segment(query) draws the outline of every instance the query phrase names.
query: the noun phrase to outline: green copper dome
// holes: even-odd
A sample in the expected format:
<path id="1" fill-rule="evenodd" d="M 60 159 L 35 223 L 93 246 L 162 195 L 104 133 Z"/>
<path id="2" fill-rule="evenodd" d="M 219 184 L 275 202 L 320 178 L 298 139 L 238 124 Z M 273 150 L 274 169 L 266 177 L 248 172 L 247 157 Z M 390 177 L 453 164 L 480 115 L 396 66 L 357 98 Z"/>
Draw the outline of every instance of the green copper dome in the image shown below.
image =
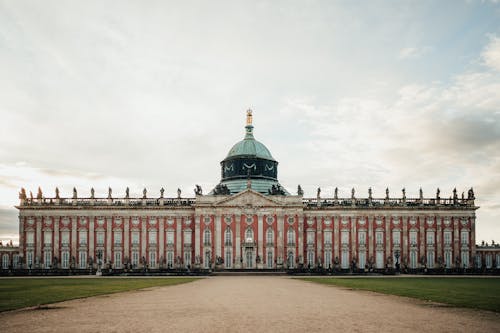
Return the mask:
<path id="1" fill-rule="evenodd" d="M 246 134 L 245 138 L 234 145 L 230 150 L 226 158 L 227 159 L 240 156 L 248 156 L 275 161 L 270 152 L 265 145 L 255 139 L 253 135 L 253 125 L 246 125 Z"/>

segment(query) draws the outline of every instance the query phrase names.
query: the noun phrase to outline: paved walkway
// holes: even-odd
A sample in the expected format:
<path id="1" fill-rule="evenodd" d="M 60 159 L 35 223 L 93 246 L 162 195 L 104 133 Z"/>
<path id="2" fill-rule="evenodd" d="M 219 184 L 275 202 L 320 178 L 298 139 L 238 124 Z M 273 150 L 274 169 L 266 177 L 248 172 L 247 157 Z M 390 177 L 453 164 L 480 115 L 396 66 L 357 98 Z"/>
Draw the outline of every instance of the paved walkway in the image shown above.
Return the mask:
<path id="1" fill-rule="evenodd" d="M 55 304 L 46 310 L 25 310 L 0 314 L 0 331 L 5 332 L 154 332 L 281 332 L 403 332 L 500 332 L 500 315 L 488 312 L 449 308 L 409 299 L 367 292 L 355 291 L 291 279 L 287 277 L 244 277 L 213 277 L 186 284 L 70 301 Z"/>

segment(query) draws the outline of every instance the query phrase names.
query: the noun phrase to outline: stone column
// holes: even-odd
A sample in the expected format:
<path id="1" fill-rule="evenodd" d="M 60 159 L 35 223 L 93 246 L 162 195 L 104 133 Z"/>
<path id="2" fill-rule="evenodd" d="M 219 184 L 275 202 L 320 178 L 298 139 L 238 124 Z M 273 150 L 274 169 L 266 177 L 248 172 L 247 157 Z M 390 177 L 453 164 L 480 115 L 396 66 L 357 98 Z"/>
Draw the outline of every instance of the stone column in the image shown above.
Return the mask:
<path id="1" fill-rule="evenodd" d="M 176 217 L 176 248 L 177 256 L 181 257 L 181 261 L 182 259 L 182 217 L 178 217 L 177 219 Z"/>
<path id="2" fill-rule="evenodd" d="M 279 214 L 281 215 L 278 215 L 277 225 L 278 229 L 278 239 L 277 243 L 278 253 L 277 257 L 280 258 L 282 265 L 286 260 L 286 259 L 284 255 L 284 214 Z"/>
<path id="3" fill-rule="evenodd" d="M 122 217 L 123 229 L 123 246 L 124 252 L 122 260 L 124 262 L 125 257 L 128 257 L 130 261 L 131 260 L 130 251 L 130 218 L 128 217 Z"/>
<path id="4" fill-rule="evenodd" d="M 319 263 L 318 259 L 320 258 L 322 263 L 324 257 L 322 252 L 323 248 L 322 236 L 323 224 L 323 217 L 319 217 L 317 218 L 316 229 L 316 246 L 315 261 L 318 265 Z"/>
<path id="5" fill-rule="evenodd" d="M 25 243 L 24 230 L 24 217 L 20 214 L 18 218 L 19 222 L 19 253 L 20 259 L 23 258 L 24 260 L 24 247 Z M 24 262 L 22 266 L 22 268 L 26 268 L 27 266 L 27 264 L 23 261 L 20 262 Z"/>
<path id="6" fill-rule="evenodd" d="M 408 235 L 408 224 L 407 217 L 402 217 L 402 234 L 403 232 L 402 239 L 402 256 L 403 258 L 409 256 L 409 252 Z"/>
<path id="7" fill-rule="evenodd" d="M 58 267 L 60 267 L 61 258 L 59 250 L 59 223 L 60 219 L 58 216 L 53 219 L 53 233 L 54 231 L 53 246 L 54 252 L 53 256 L 55 256 L 58 258 L 59 264 L 58 262 Z"/>
<path id="8" fill-rule="evenodd" d="M 264 245 L 263 239 L 264 235 L 263 230 L 263 223 L 264 223 L 263 219 L 263 215 L 258 215 L 258 253 L 257 253 L 260 258 L 260 262 L 257 266 L 258 269 L 262 269 L 263 267 L 264 256 L 263 253 L 263 243 Z"/>
<path id="9" fill-rule="evenodd" d="M 201 246 L 200 241 L 201 243 L 200 226 L 201 222 L 202 224 L 201 217 L 202 216 L 196 216 L 195 219 L 195 258 L 198 257 L 201 259 L 201 253 L 200 255 L 201 250 Z"/>
<path id="10" fill-rule="evenodd" d="M 75 256 L 75 265 L 78 266 L 77 263 L 79 259 L 79 258 L 77 250 L 79 239 L 78 240 L 77 225 L 77 221 L 76 217 L 71 217 L 71 249 L 70 260 L 71 262 L 71 257 Z"/>
<path id="11" fill-rule="evenodd" d="M 356 223 L 357 217 L 354 217 L 351 221 L 351 255 L 350 257 L 352 261 L 355 257 L 358 263 L 357 246 L 357 228 Z"/>
<path id="12" fill-rule="evenodd" d="M 43 243 L 42 236 L 42 230 L 43 218 L 41 217 L 37 217 L 36 220 L 36 236 L 35 234 L 36 239 L 35 258 L 35 262 L 41 265 L 42 263 L 42 241 Z"/>
<path id="13" fill-rule="evenodd" d="M 96 262 L 94 246 L 94 233 L 95 235 L 94 228 L 94 219 L 95 218 L 91 217 L 89 218 L 88 219 L 88 228 L 89 232 L 88 241 L 88 249 L 89 253 L 88 256 L 93 258 L 94 262 Z"/>
<path id="14" fill-rule="evenodd" d="M 221 224 L 221 220 L 222 218 L 220 214 L 216 214 L 214 218 L 215 220 L 215 229 L 214 227 L 215 233 L 215 255 L 221 257 L 222 257 L 222 253 L 221 236 L 221 228 L 222 228 Z"/>
<path id="15" fill-rule="evenodd" d="M 159 250 L 159 258 L 157 259 L 161 260 L 163 256 L 163 260 L 166 260 L 165 253 L 164 244 L 165 246 L 165 220 L 163 217 L 159 217 L 161 218 L 158 218 L 159 228 L 158 234 Z M 160 265 L 163 265 L 163 262 L 159 262 Z"/>
<path id="16" fill-rule="evenodd" d="M 106 224 L 106 256 L 105 260 L 108 261 L 113 260 L 112 255 L 112 219 L 111 217 L 107 217 L 105 218 Z"/>
<path id="17" fill-rule="evenodd" d="M 241 268 L 241 239 L 240 234 L 241 214 L 235 216 L 236 229 L 235 246 L 236 253 L 235 258 L 235 268 Z"/>
<path id="18" fill-rule="evenodd" d="M 439 216 L 435 216 L 436 234 L 436 239 L 437 253 L 435 257 L 435 261 L 437 264 L 437 260 L 440 256 L 442 258 L 444 263 L 444 257 L 442 247 L 443 249 L 442 232 L 442 226 L 441 217 Z"/>
<path id="19" fill-rule="evenodd" d="M 299 215 L 298 228 L 298 251 L 297 255 L 300 259 L 299 264 L 303 264 L 304 262 L 304 255 L 305 257 L 304 248 L 304 221 L 304 217 L 303 215 Z"/>
<path id="20" fill-rule="evenodd" d="M 391 217 L 386 217 L 385 220 L 385 225 L 386 243 L 386 247 L 385 251 L 386 251 L 384 258 L 384 264 L 387 264 L 387 257 L 393 257 L 391 249 L 391 231 L 390 227 L 391 223 Z"/>
<path id="21" fill-rule="evenodd" d="M 474 259 L 476 255 L 475 236 L 476 227 L 475 220 L 475 214 L 474 216 L 470 218 L 471 224 L 471 228 L 469 249 L 471 252 L 471 257 Z"/>
<path id="22" fill-rule="evenodd" d="M 425 221 L 423 221 L 423 219 L 420 215 L 419 220 L 419 229 L 420 237 L 419 256 L 418 260 L 420 263 L 420 257 L 422 256 L 426 256 L 426 244 L 425 226 Z"/>
<path id="23" fill-rule="evenodd" d="M 334 221 L 333 226 L 334 224 L 333 237 L 334 237 L 333 242 L 334 258 L 332 259 L 338 258 L 340 259 L 339 247 L 340 243 L 339 236 L 339 219 L 342 217 L 333 217 Z"/>
<path id="24" fill-rule="evenodd" d="M 452 221 L 454 230 L 453 235 L 453 251 L 454 253 L 453 262 L 455 262 L 455 257 L 459 257 L 461 262 L 461 255 L 459 246 L 460 244 L 459 222 L 456 218 L 450 218 Z"/>
<path id="25" fill-rule="evenodd" d="M 373 226 L 374 220 L 373 216 L 369 216 L 368 219 L 368 255 L 367 262 L 370 258 L 374 257 L 375 259 L 374 248 L 374 233 Z"/>

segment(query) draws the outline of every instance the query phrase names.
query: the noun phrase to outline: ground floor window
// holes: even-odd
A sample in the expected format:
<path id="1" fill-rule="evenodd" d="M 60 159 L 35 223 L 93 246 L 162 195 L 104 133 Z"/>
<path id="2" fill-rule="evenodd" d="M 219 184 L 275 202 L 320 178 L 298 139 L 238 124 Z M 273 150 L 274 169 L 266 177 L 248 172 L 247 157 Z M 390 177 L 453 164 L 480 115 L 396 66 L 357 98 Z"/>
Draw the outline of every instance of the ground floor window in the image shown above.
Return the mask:
<path id="1" fill-rule="evenodd" d="M 18 268 L 19 262 L 19 257 L 16 253 L 13 257 L 13 266 L 14 268 Z"/>
<path id="2" fill-rule="evenodd" d="M 272 250 L 268 250 L 267 253 L 267 258 L 266 260 L 267 264 L 267 268 L 273 268 L 274 260 L 273 252 Z"/>
<path id="3" fill-rule="evenodd" d="M 444 255 L 445 257 L 445 266 L 447 269 L 451 268 L 452 264 L 452 252 L 450 251 L 445 251 Z"/>
<path id="4" fill-rule="evenodd" d="M 417 268 L 417 252 L 415 251 L 411 251 L 410 254 L 410 268 L 414 269 Z"/>
<path id="5" fill-rule="evenodd" d="M 485 260 L 486 268 L 490 269 L 492 266 L 492 256 L 491 254 L 487 254 L 485 258 Z"/>
<path id="6" fill-rule="evenodd" d="M 314 267 L 314 261 L 315 255 L 314 251 L 308 251 L 308 264 L 310 267 Z"/>
<path id="7" fill-rule="evenodd" d="M 349 267 L 349 254 L 348 250 L 344 249 L 341 254 L 341 268 L 346 269 L 350 268 Z"/>
<path id="8" fill-rule="evenodd" d="M 44 254 L 44 266 L 46 269 L 50 269 L 51 268 L 51 264 L 52 254 L 50 251 L 45 251 Z"/>
<path id="9" fill-rule="evenodd" d="M 69 258 L 70 256 L 68 251 L 63 251 L 61 255 L 61 267 L 64 269 L 68 269 L 69 267 Z"/>
<path id="10" fill-rule="evenodd" d="M 168 251 L 167 254 L 167 266 L 168 268 L 172 268 L 174 264 L 174 253 L 172 251 Z"/>
<path id="11" fill-rule="evenodd" d="M 376 268 L 380 269 L 383 268 L 384 268 L 384 252 L 382 251 L 377 251 L 376 254 Z"/>
<path id="12" fill-rule="evenodd" d="M 80 251 L 79 254 L 79 268 L 81 269 L 85 269 L 87 265 L 87 253 L 84 251 Z"/>
<path id="13" fill-rule="evenodd" d="M 33 252 L 31 251 L 27 251 L 27 261 L 26 263 L 29 269 L 31 269 L 33 264 Z"/>
<path id="14" fill-rule="evenodd" d="M 4 254 L 2 257 L 2 268 L 4 269 L 8 269 L 9 267 L 9 256 L 8 254 Z"/>
<path id="15" fill-rule="evenodd" d="M 475 260 L 475 265 L 477 269 L 478 267 L 478 269 L 482 267 L 482 259 L 481 255 L 476 255 Z"/>
<path id="16" fill-rule="evenodd" d="M 246 253 L 246 268 L 253 268 L 253 250 L 247 250 Z"/>
<path id="17" fill-rule="evenodd" d="M 190 268 L 191 266 L 191 252 L 187 251 L 189 252 L 184 252 L 184 262 L 185 268 Z"/>
<path id="18" fill-rule="evenodd" d="M 365 251 L 361 251 L 359 252 L 358 261 L 358 266 L 360 269 L 364 269 L 366 264 L 366 253 Z"/>
<path id="19" fill-rule="evenodd" d="M 496 257 L 496 261 L 495 259 L 496 263 L 496 268 L 500 268 L 500 254 L 497 254 Z"/>
<path id="20" fill-rule="evenodd" d="M 325 251 L 324 258 L 324 267 L 327 268 L 331 268 L 331 262 L 332 264 L 331 257 L 331 251 Z"/>
<path id="21" fill-rule="evenodd" d="M 149 268 L 154 269 L 156 268 L 156 253 L 155 251 L 151 251 L 149 254 Z"/>
<path id="22" fill-rule="evenodd" d="M 121 269 L 122 267 L 122 256 L 121 252 L 117 252 L 119 251 L 115 252 L 114 253 L 114 267 L 117 269 Z"/>
<path id="23" fill-rule="evenodd" d="M 434 268 L 434 260 L 435 256 L 434 251 L 428 251 L 427 254 L 427 267 L 430 268 Z"/>
<path id="24" fill-rule="evenodd" d="M 287 262 L 288 268 L 294 268 L 294 265 L 295 257 L 293 252 L 289 252 L 287 258 Z"/>
<path id="25" fill-rule="evenodd" d="M 467 251 L 462 251 L 461 254 L 461 259 L 462 267 L 464 268 L 468 268 L 469 266 L 469 252 Z"/>
<path id="26" fill-rule="evenodd" d="M 231 268 L 232 266 L 232 252 L 231 248 L 226 248 L 225 253 L 225 261 L 224 259 L 225 268 Z"/>
<path id="27" fill-rule="evenodd" d="M 132 253 L 132 257 L 131 264 L 133 268 L 137 268 L 137 267 L 139 263 L 139 252 L 137 251 L 133 251 Z"/>
<path id="28" fill-rule="evenodd" d="M 205 254 L 204 262 L 204 266 L 207 270 L 208 269 L 210 268 L 210 264 L 211 256 L 210 251 L 207 251 Z"/>

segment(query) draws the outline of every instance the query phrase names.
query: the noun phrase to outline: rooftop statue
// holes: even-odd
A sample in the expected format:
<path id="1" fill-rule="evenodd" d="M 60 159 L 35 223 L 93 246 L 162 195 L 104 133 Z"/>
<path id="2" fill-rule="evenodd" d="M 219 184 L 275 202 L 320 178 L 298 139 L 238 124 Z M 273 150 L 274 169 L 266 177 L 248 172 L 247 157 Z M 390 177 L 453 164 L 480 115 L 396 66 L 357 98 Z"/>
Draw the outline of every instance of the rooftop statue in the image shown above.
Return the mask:
<path id="1" fill-rule="evenodd" d="M 42 199 L 43 196 L 42 192 L 41 187 L 38 187 L 37 199 Z"/>
<path id="2" fill-rule="evenodd" d="M 422 202 L 423 199 L 423 192 L 421 187 L 419 190 L 419 197 Z"/>
<path id="3" fill-rule="evenodd" d="M 31 190 L 30 193 L 30 200 L 33 201 L 33 194 Z"/>
<path id="4" fill-rule="evenodd" d="M 125 198 L 128 199 L 129 197 L 129 187 L 126 187 L 125 194 Z"/>
<path id="5" fill-rule="evenodd" d="M 55 190 L 55 198 L 58 199 L 60 198 L 60 195 L 58 187 L 56 187 Z"/>
<path id="6" fill-rule="evenodd" d="M 317 193 L 317 197 L 319 200 L 321 192 L 321 188 L 319 187 L 318 186 Z"/>
<path id="7" fill-rule="evenodd" d="M 339 188 L 335 187 L 334 194 L 334 199 L 337 200 L 338 198 L 338 189 Z"/>
<path id="8" fill-rule="evenodd" d="M 372 189 L 370 186 L 368 190 L 369 197 L 370 201 L 372 198 Z"/>
<path id="9" fill-rule="evenodd" d="M 143 190 L 143 199 L 146 199 L 147 197 L 147 190 L 145 187 Z"/>
<path id="10" fill-rule="evenodd" d="M 91 195 L 91 199 L 94 199 L 95 197 L 95 191 L 93 187 L 92 187 L 90 191 Z"/>
<path id="11" fill-rule="evenodd" d="M 406 191 L 404 187 L 402 190 L 402 195 L 403 199 L 406 199 Z"/>
<path id="12" fill-rule="evenodd" d="M 304 194 L 303 190 L 302 189 L 300 184 L 299 183 L 297 190 L 297 195 L 299 196 L 303 196 Z"/>
<path id="13" fill-rule="evenodd" d="M 108 187 L 108 199 L 112 199 L 112 191 L 111 187 Z"/>
<path id="14" fill-rule="evenodd" d="M 437 188 L 436 195 L 436 199 L 440 200 L 438 199 L 440 199 L 440 190 L 441 189 Z"/>
<path id="15" fill-rule="evenodd" d="M 352 188 L 351 193 L 351 199 L 355 199 L 355 190 L 356 189 Z"/>
<path id="16" fill-rule="evenodd" d="M 389 199 L 389 190 L 390 189 L 386 188 L 386 195 L 385 199 Z"/>
<path id="17" fill-rule="evenodd" d="M 77 191 L 75 186 L 73 189 L 73 199 L 77 199 Z"/>
<path id="18" fill-rule="evenodd" d="M 27 198 L 26 194 L 26 190 L 23 188 L 21 188 L 21 190 L 19 194 L 19 198 L 23 200 L 25 200 Z"/>
<path id="19" fill-rule="evenodd" d="M 164 196 L 164 191 L 165 191 L 163 187 L 160 189 L 160 198 L 163 198 Z"/>
<path id="20" fill-rule="evenodd" d="M 177 196 L 180 200 L 181 196 L 181 190 L 182 189 L 178 188 L 177 192 Z"/>

